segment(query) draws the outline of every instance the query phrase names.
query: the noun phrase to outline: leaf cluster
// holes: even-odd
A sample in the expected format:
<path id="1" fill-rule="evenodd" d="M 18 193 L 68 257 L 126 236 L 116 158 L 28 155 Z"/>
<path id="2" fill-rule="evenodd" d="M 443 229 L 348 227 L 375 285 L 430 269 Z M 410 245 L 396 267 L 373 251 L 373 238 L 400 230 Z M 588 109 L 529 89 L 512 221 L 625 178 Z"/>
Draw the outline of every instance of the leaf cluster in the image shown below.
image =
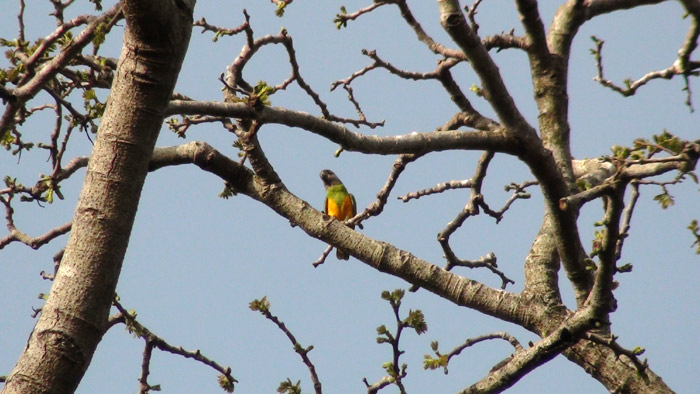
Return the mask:
<path id="1" fill-rule="evenodd" d="M 256 299 L 252 301 L 249 305 L 249 308 L 253 311 L 258 311 L 262 313 L 262 314 L 266 314 L 270 313 L 270 304 L 265 295 L 262 299 Z"/>
<path id="2" fill-rule="evenodd" d="M 340 13 L 336 15 L 333 21 L 334 22 L 337 29 L 339 30 L 342 28 L 347 27 L 347 20 L 348 22 L 347 14 L 347 10 L 345 6 L 341 6 L 340 9 Z"/>
<path id="3" fill-rule="evenodd" d="M 301 394 L 302 391 L 299 379 L 296 383 L 292 383 L 291 379 L 287 378 L 287 380 L 280 383 L 277 389 L 277 392 L 283 394 Z"/>

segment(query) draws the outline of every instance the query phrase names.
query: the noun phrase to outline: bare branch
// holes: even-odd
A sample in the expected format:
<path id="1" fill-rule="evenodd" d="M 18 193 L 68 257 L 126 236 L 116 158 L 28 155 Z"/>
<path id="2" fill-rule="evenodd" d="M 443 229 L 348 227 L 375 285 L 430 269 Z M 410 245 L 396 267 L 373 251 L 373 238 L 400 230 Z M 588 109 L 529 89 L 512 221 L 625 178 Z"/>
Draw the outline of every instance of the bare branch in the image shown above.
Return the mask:
<path id="1" fill-rule="evenodd" d="M 405 0 L 397 0 L 396 3 L 400 11 L 403 18 L 414 31 L 419 41 L 423 42 L 433 53 L 447 57 L 462 60 L 467 60 L 465 54 L 460 51 L 448 48 L 443 45 L 438 43 L 429 35 L 425 31 L 420 24 L 415 18 L 409 8 Z"/>
<path id="2" fill-rule="evenodd" d="M 437 193 L 454 188 L 471 187 L 471 195 L 469 201 L 465 207 L 438 235 L 438 240 L 443 250 L 447 262 L 443 269 L 449 271 L 456 266 L 461 266 L 471 268 L 477 268 L 486 267 L 501 278 L 502 282 L 501 288 L 504 290 L 508 283 L 516 283 L 497 268 L 496 257 L 492 252 L 478 260 L 474 261 L 459 259 L 454 253 L 449 243 L 449 238 L 464 222 L 468 217 L 478 214 L 478 208 L 483 202 L 483 197 L 481 194 L 481 187 L 488 165 L 494 154 L 487 151 L 482 154 L 474 174 L 471 179 L 463 181 L 454 181 L 440 184 L 433 188 L 415 192 L 398 198 L 406 202 L 412 198 L 418 198 L 423 195 Z M 417 291 L 418 286 L 411 286 L 410 291 Z"/>
<path id="3" fill-rule="evenodd" d="M 490 371 L 488 375 L 468 388 L 460 392 L 460 394 L 494 392 L 500 392 L 510 387 L 524 375 L 547 362 L 576 342 L 590 328 L 590 310 L 584 310 L 576 313 L 566 320 L 557 328 L 529 348 L 515 353 L 512 358 L 504 360 L 505 362 Z"/>
<path id="4" fill-rule="evenodd" d="M 421 154 L 405 154 L 399 156 L 394 162 L 390 173 L 384 185 L 377 195 L 377 200 L 370 204 L 364 211 L 357 215 L 361 220 L 351 220 L 351 224 L 359 224 L 363 220 L 372 216 L 378 216 L 382 211 L 388 200 L 388 198 L 399 177 L 407 165 L 421 157 Z"/>
<path id="5" fill-rule="evenodd" d="M 359 260 L 376 269 L 404 279 L 408 282 L 425 288 L 459 305 L 468 306 L 488 314 L 500 314 L 515 310 L 519 297 L 514 294 L 491 288 L 480 283 L 448 272 L 422 260 L 385 242 L 376 241 L 336 220 L 332 220 L 292 194 L 280 183 L 272 187 L 255 180 L 253 172 L 234 161 L 224 156 L 205 143 L 193 142 L 181 146 L 155 149 L 151 166 L 158 168 L 165 166 L 191 163 L 222 178 L 229 183 L 232 189 L 264 203 L 282 216 L 295 223 L 304 231 L 311 236 L 336 247 L 341 247 Z M 499 300 L 496 304 L 483 301 L 488 299 Z M 518 319 L 512 316 L 508 319 Z"/>
<path id="6" fill-rule="evenodd" d="M 517 139 L 501 130 L 487 132 L 478 130 L 468 132 L 449 130 L 418 133 L 414 132 L 406 135 L 381 137 L 356 133 L 337 123 L 305 113 L 272 106 L 266 106 L 258 111 L 243 103 L 229 103 L 173 100 L 167 110 L 167 114 L 224 116 L 243 119 L 254 119 L 264 123 L 283 124 L 292 127 L 298 127 L 319 135 L 339 144 L 346 150 L 369 153 L 386 154 L 423 153 L 448 149 L 490 150 L 514 154 L 524 149 Z"/>
<path id="7" fill-rule="evenodd" d="M 284 46 L 288 56 L 291 69 L 291 74 L 286 80 L 272 88 L 271 95 L 277 91 L 282 90 L 295 81 L 299 86 L 312 100 L 321 111 L 324 118 L 330 121 L 352 124 L 356 127 L 363 125 L 373 128 L 383 126 L 383 122 L 370 122 L 366 120 L 363 113 L 349 91 L 350 99 L 358 110 L 361 119 L 348 119 L 331 114 L 326 103 L 321 98 L 302 77 L 297 59 L 291 35 L 284 28 L 277 36 L 268 35 L 255 39 L 249 21 L 249 16 L 245 12 L 246 22 L 238 28 L 231 30 L 231 35 L 242 31 L 246 32 L 247 43 L 232 64 L 228 67 L 224 84 L 228 88 L 226 95 L 227 101 L 232 102 L 241 101 L 231 94 L 242 89 L 243 93 L 250 95 L 255 89 L 243 79 L 243 69 L 258 50 L 266 45 L 275 44 L 280 44 Z M 224 30 L 205 24 L 205 21 L 201 21 L 200 25 L 206 25 L 208 29 L 215 30 L 219 34 Z"/>
<path id="8" fill-rule="evenodd" d="M 0 201 L 5 207 L 5 218 L 7 223 L 7 227 L 10 233 L 5 237 L 0 239 L 0 249 L 2 249 L 9 244 L 16 241 L 23 243 L 35 250 L 48 243 L 54 239 L 69 232 L 71 228 L 72 222 L 67 223 L 52 229 L 40 236 L 36 237 L 32 237 L 27 234 L 20 231 L 15 227 L 13 216 L 14 211 L 11 205 L 11 197 L 7 199 L 0 196 Z"/>
<path id="9" fill-rule="evenodd" d="M 342 27 L 347 27 L 347 21 L 354 20 L 363 15 L 372 11 L 377 8 L 387 4 L 390 4 L 396 2 L 390 0 L 386 1 L 376 0 L 371 5 L 348 14 L 343 5 L 341 8 L 341 13 L 337 14 L 334 20 L 338 29 Z"/>
<path id="10" fill-rule="evenodd" d="M 431 345 L 437 358 L 436 359 L 428 358 L 427 354 L 424 362 L 424 369 L 435 369 L 439 367 L 443 368 L 444 373 L 448 374 L 448 369 L 449 361 L 454 357 L 459 355 L 467 348 L 484 341 L 495 339 L 502 339 L 510 343 L 514 348 L 515 353 L 522 351 L 524 349 L 516 338 L 506 332 L 494 332 L 496 333 L 487 334 L 472 338 L 467 339 L 464 343 L 456 347 L 444 355 L 438 349 L 438 343 L 434 341 Z M 500 366 L 495 366 L 492 370 L 498 369 Z M 512 355 L 505 360 L 509 361 Z"/>
<path id="11" fill-rule="evenodd" d="M 643 349 L 638 349 L 630 350 L 624 348 L 617 343 L 615 336 L 604 336 L 591 332 L 586 333 L 586 338 L 594 342 L 605 346 L 611 349 L 617 356 L 624 355 L 632 362 L 639 373 L 646 377 L 646 372 L 648 368 L 648 364 L 646 359 L 641 362 L 637 356 L 643 353 Z"/>
<path id="12" fill-rule="evenodd" d="M 549 66 L 550 55 L 547 43 L 545 28 L 540 16 L 538 8 L 538 4 L 536 0 L 517 0 L 516 2 L 519 13 L 528 38 L 528 47 L 531 58 L 531 62 L 543 62 L 544 64 L 538 67 L 544 68 Z"/>
<path id="13" fill-rule="evenodd" d="M 616 260 L 621 259 L 622 250 L 625 239 L 629 236 L 631 221 L 633 213 L 640 195 L 639 190 L 639 186 L 636 181 L 632 181 L 630 184 L 632 190 L 631 195 L 622 215 L 622 222 L 620 226 L 620 233 L 615 252 Z"/>
<path id="14" fill-rule="evenodd" d="M 239 34 L 250 29 L 250 23 L 249 25 L 250 18 L 246 10 L 243 11 L 246 21 L 239 26 L 235 28 L 224 28 L 209 24 L 203 16 L 200 20 L 194 22 L 193 25 L 194 26 L 202 27 L 202 34 L 207 31 L 210 31 L 216 33 L 212 39 L 213 41 L 217 41 L 219 36 L 231 36 Z"/>
<path id="15" fill-rule="evenodd" d="M 502 124 L 506 126 L 511 132 L 521 133 L 526 132 L 535 134 L 517 108 L 503 81 L 498 68 L 489 55 L 476 33 L 469 27 L 457 1 L 451 0 L 446 0 L 438 3 L 441 15 L 440 19 L 441 25 L 462 50 L 469 60 L 474 70 L 479 77 L 482 84 L 485 97 L 490 103 Z"/>
<path id="16" fill-rule="evenodd" d="M 333 246 L 329 245 L 328 245 L 321 255 L 317 260 L 312 263 L 312 266 L 315 268 L 324 263 L 328 255 L 329 255 L 333 248 Z"/>
<path id="17" fill-rule="evenodd" d="M 452 100 L 464 113 L 466 121 L 464 125 L 484 130 L 495 130 L 499 127 L 496 122 L 482 115 L 474 108 L 451 75 L 450 69 L 462 61 L 452 58 L 438 61 L 437 68 L 431 72 L 414 72 L 402 70 L 383 60 L 377 55 L 376 51 L 372 51 L 362 50 L 363 54 L 373 59 L 373 63 L 354 73 L 350 76 L 342 80 L 338 80 L 331 85 L 331 91 L 341 84 L 346 88 L 357 78 L 376 68 L 383 68 L 392 74 L 404 79 L 411 80 L 425 80 L 438 79 L 449 94 Z"/>
<path id="18" fill-rule="evenodd" d="M 316 394 L 322 394 L 322 385 L 316 372 L 315 367 L 308 356 L 308 353 L 314 349 L 312 345 L 305 348 L 300 344 L 292 333 L 278 317 L 272 314 L 269 309 L 270 305 L 265 296 L 260 300 L 255 300 L 249 304 L 251 310 L 260 312 L 265 318 L 271 321 L 285 334 L 292 344 L 295 351 L 301 358 L 303 362 L 309 370 Z"/>
<path id="19" fill-rule="evenodd" d="M 437 184 L 437 185 L 431 188 L 419 190 L 414 192 L 411 192 L 401 196 L 396 197 L 404 202 L 404 203 L 409 201 L 412 199 L 417 199 L 421 197 L 433 194 L 440 193 L 444 192 L 448 190 L 464 188 L 471 188 L 473 185 L 472 179 L 466 180 L 454 180 Z"/>
<path id="20" fill-rule="evenodd" d="M 617 11 L 634 8 L 645 5 L 656 4 L 664 2 L 666 0 L 584 0 L 582 5 L 585 7 L 585 16 L 587 20 L 591 19 L 597 16 Z"/>
<path id="21" fill-rule="evenodd" d="M 238 382 L 231 374 L 231 368 L 223 366 L 201 354 L 200 350 L 188 351 L 180 347 L 172 346 L 163 339 L 152 332 L 136 320 L 136 314 L 128 311 L 115 299 L 112 304 L 117 308 L 121 315 L 117 320 L 123 318 L 128 330 L 146 342 L 142 366 L 142 372 L 139 379 L 140 393 L 147 393 L 154 388 L 147 383 L 147 378 L 149 374 L 150 359 L 153 347 L 154 348 L 184 357 L 193 359 L 218 371 L 230 386 L 232 391 L 233 384 Z M 220 384 L 222 379 L 220 377 Z"/>

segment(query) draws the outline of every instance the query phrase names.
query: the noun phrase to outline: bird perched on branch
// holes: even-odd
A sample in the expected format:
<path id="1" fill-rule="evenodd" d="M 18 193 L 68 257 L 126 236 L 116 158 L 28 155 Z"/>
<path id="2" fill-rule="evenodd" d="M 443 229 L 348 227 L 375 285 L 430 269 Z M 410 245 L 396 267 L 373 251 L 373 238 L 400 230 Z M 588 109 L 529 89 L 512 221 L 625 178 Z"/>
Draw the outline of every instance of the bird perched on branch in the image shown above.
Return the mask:
<path id="1" fill-rule="evenodd" d="M 326 190 L 326 197 L 324 205 L 324 212 L 329 215 L 341 221 L 347 220 L 355 216 L 357 212 L 355 199 L 353 195 L 348 192 L 346 188 L 334 172 L 327 169 L 320 172 L 320 177 Z M 345 250 L 337 249 L 336 255 L 339 260 L 349 260 L 349 255 Z M 354 226 L 349 227 L 354 228 Z"/>

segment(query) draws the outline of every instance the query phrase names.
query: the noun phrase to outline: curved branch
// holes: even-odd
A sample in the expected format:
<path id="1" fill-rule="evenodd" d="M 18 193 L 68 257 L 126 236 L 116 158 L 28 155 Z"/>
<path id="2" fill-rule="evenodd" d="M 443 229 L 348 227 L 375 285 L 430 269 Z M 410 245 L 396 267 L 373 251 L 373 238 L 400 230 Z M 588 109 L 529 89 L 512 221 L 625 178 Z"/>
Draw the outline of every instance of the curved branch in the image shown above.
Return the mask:
<path id="1" fill-rule="evenodd" d="M 519 153 L 523 147 L 518 140 L 501 129 L 487 132 L 478 130 L 472 131 L 441 130 L 421 133 L 417 132 L 398 136 L 386 136 L 366 135 L 355 132 L 340 124 L 306 113 L 271 106 L 267 106 L 257 111 L 245 103 L 231 103 L 172 100 L 166 112 L 168 116 L 179 114 L 186 115 L 208 115 L 257 120 L 262 123 L 272 123 L 301 128 L 326 138 L 341 145 L 345 150 L 385 155 L 394 154 L 423 153 L 446 150 L 488 150 L 513 154 Z"/>

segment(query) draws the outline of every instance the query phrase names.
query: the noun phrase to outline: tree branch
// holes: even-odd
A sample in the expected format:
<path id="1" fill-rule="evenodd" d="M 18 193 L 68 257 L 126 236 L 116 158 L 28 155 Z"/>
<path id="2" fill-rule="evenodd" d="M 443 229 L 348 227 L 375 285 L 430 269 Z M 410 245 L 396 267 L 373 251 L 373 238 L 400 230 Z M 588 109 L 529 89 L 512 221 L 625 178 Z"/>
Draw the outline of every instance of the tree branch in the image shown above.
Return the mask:
<path id="1" fill-rule="evenodd" d="M 490 315 L 495 315 L 510 321 L 523 318 L 510 313 L 518 309 L 515 305 L 519 302 L 519 298 L 511 293 L 491 288 L 479 282 L 453 274 L 397 248 L 390 244 L 372 239 L 348 227 L 342 223 L 318 211 L 292 194 L 280 183 L 271 188 L 263 184 L 252 171 L 222 155 L 205 143 L 193 142 L 184 145 L 159 149 L 154 152 L 152 167 L 191 163 L 222 178 L 236 191 L 263 203 L 298 226 L 312 237 L 348 251 L 354 257 L 375 269 L 403 279 L 412 284 L 418 285 L 461 306 L 466 306 Z"/>
<path id="2" fill-rule="evenodd" d="M 521 134 L 525 132 L 534 133 L 516 106 L 502 79 L 498 68 L 491 58 L 478 36 L 469 26 L 460 8 L 458 1 L 454 0 L 438 0 L 440 11 L 440 22 L 442 26 L 464 53 L 471 63 L 472 67 L 479 77 L 482 84 L 485 96 L 498 116 L 500 122 L 511 132 Z"/>
<path id="3" fill-rule="evenodd" d="M 319 135 L 342 146 L 346 150 L 366 153 L 383 154 L 404 154 L 463 149 L 468 150 L 488 150 L 513 154 L 518 152 L 523 148 L 515 138 L 507 134 L 502 130 L 486 132 L 478 130 L 465 132 L 452 130 L 425 132 L 414 132 L 406 135 L 382 137 L 357 133 L 341 125 L 310 114 L 267 105 L 258 111 L 244 103 L 230 103 L 174 100 L 170 102 L 167 112 L 168 117 L 176 114 L 224 116 L 243 119 L 253 119 L 266 124 L 281 124 L 292 127 L 298 127 Z"/>

